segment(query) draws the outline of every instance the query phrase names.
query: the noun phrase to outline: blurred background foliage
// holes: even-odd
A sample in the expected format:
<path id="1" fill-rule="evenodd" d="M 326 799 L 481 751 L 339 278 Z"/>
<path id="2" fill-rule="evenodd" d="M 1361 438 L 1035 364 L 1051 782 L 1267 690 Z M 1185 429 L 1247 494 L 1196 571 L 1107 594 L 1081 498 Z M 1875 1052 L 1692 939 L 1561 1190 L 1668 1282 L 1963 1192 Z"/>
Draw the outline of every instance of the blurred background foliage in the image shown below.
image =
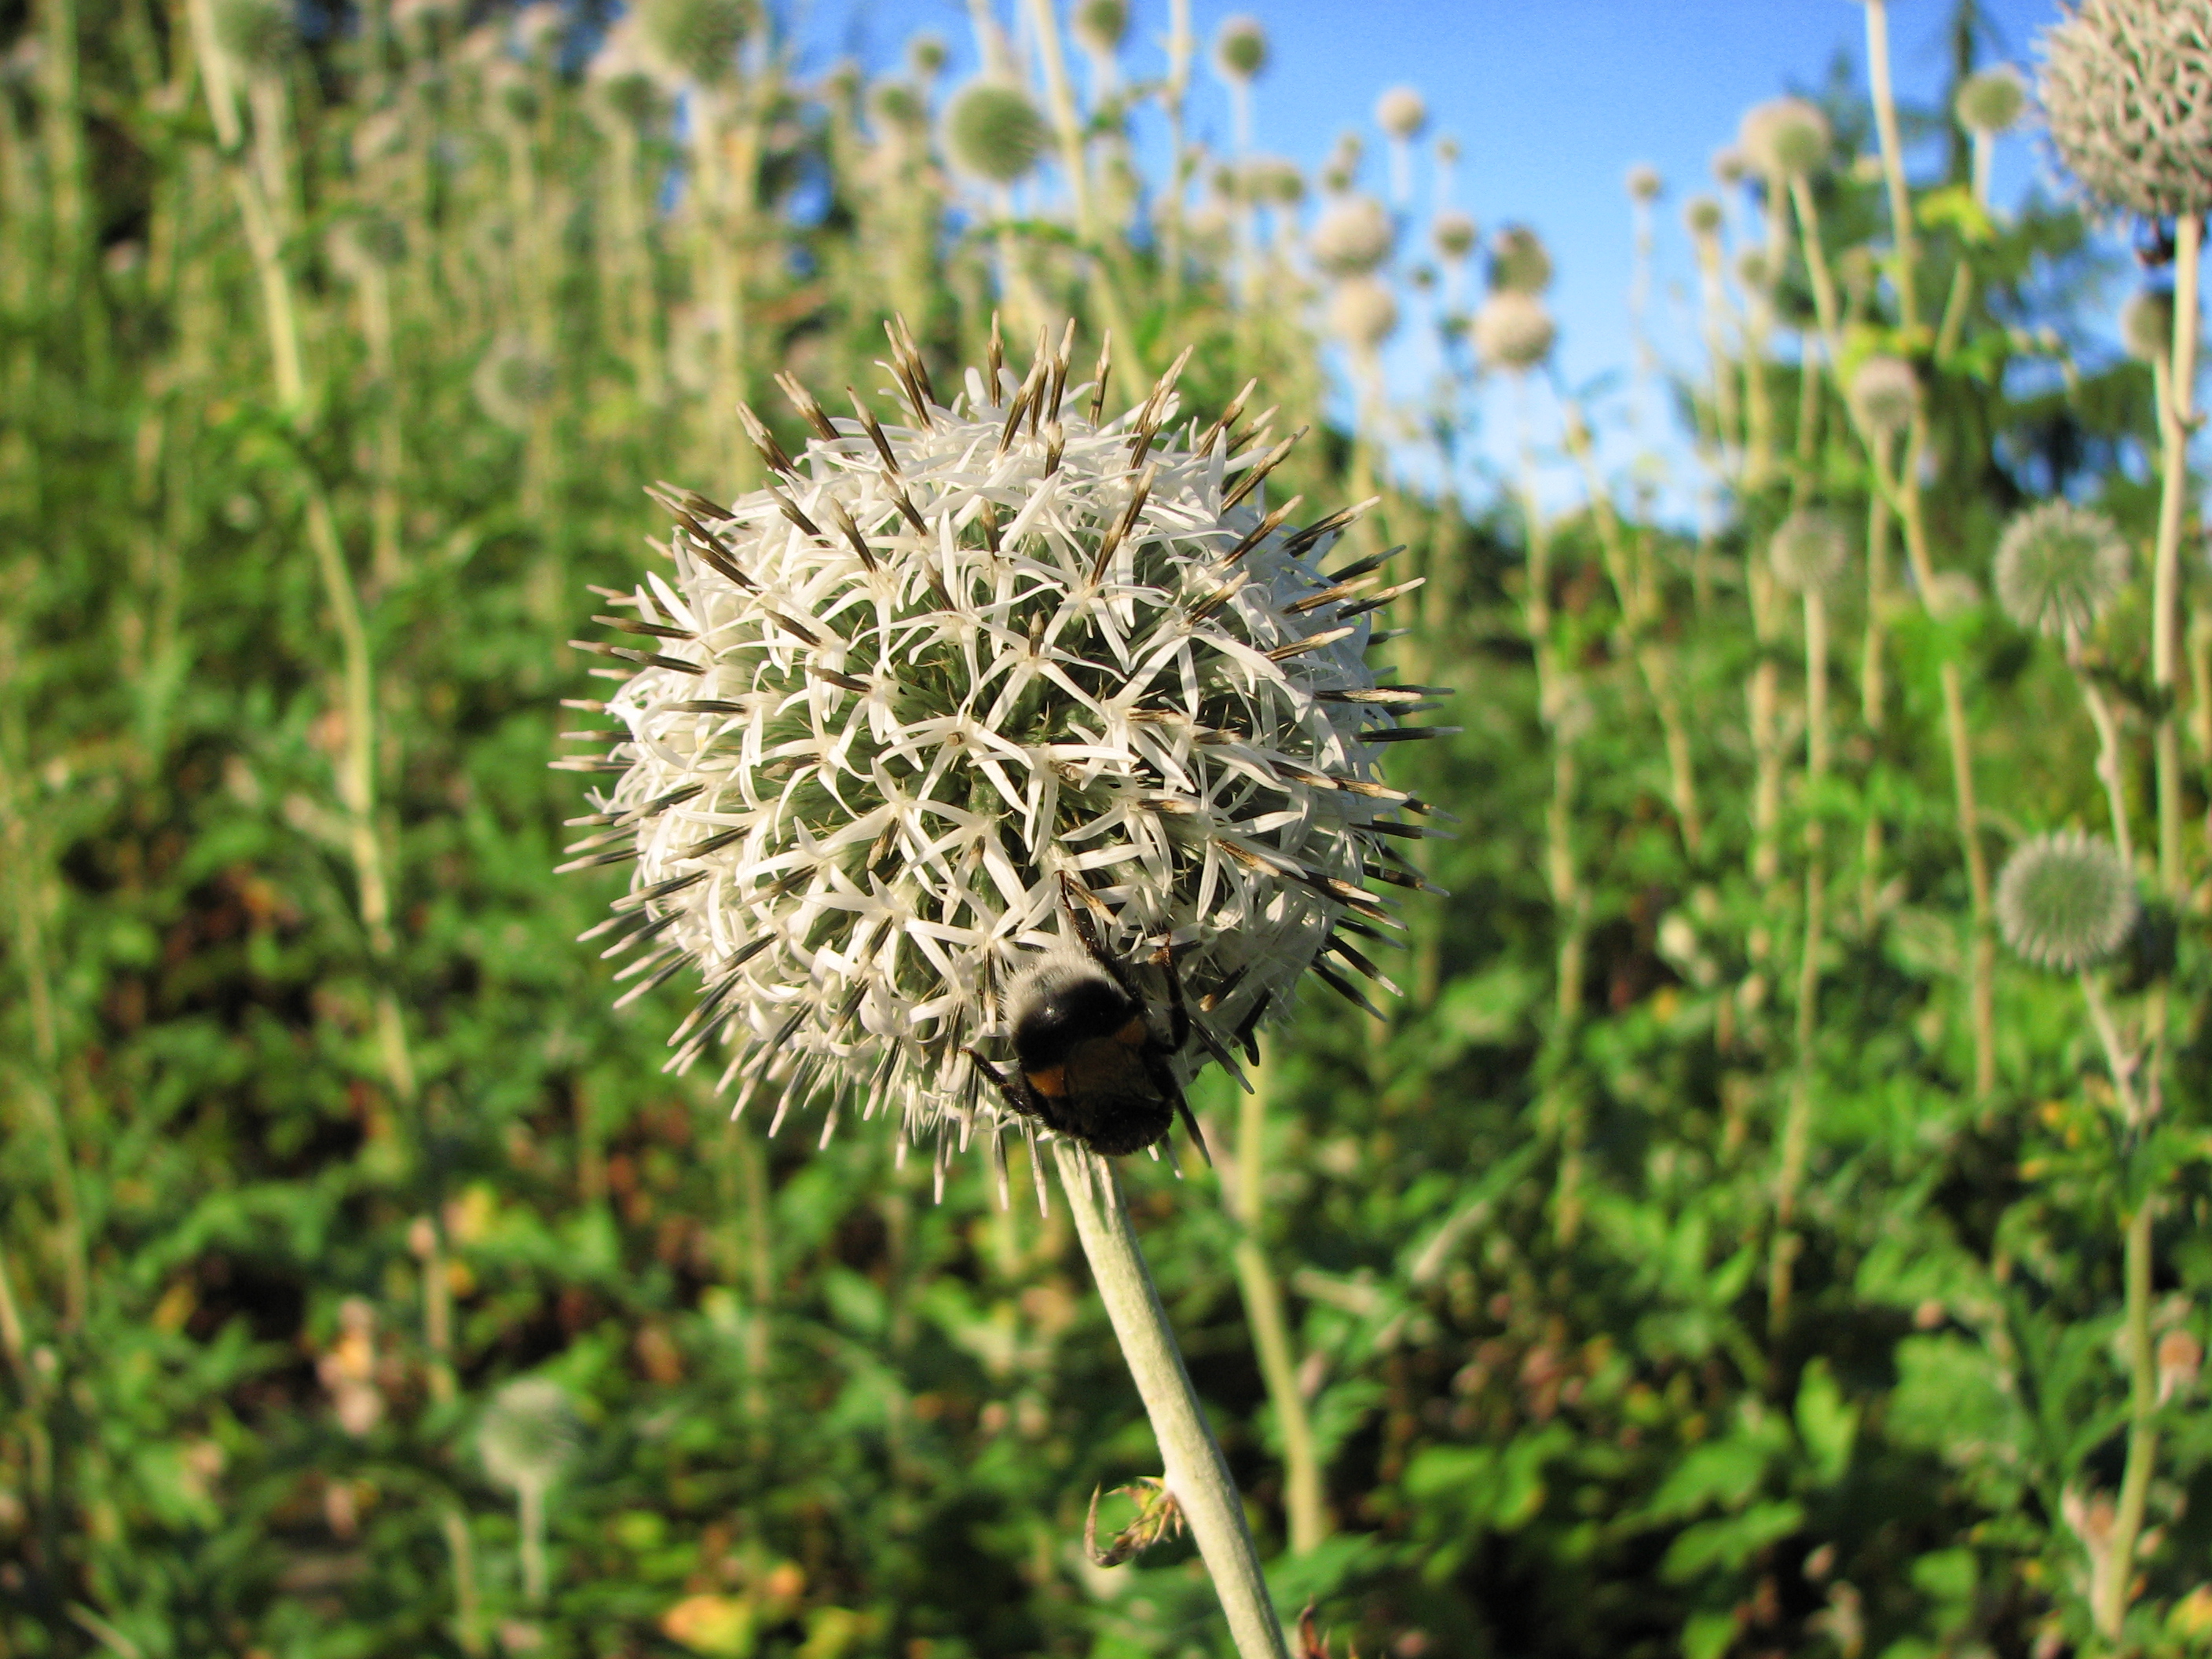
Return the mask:
<path id="1" fill-rule="evenodd" d="M 2181 720 L 2186 835 L 2112 994 L 2166 1022 L 2166 1115 L 2148 1140 L 2113 1127 L 2111 1083 L 2065 981 L 1997 958 L 1960 841 L 1946 686 L 1959 686 L 1985 864 L 2033 829 L 2103 821 L 2094 739 L 2063 657 L 1983 603 L 1990 546 L 2016 506 L 2057 492 L 2097 500 L 2147 550 L 2157 495 L 2153 374 L 2102 346 L 2109 262 L 2063 206 L 1990 210 L 1955 128 L 1946 172 L 1906 182 L 1917 264 L 1899 260 L 1873 110 L 1846 82 L 1823 95 L 1834 142 L 1806 182 L 1836 289 L 1835 363 L 1897 352 L 1924 389 L 1910 466 L 1885 487 L 1830 374 L 1801 205 L 1756 175 L 1688 210 L 1711 357 L 1583 394 L 1551 381 L 1509 295 L 1541 305 L 1542 244 L 1392 184 L 1424 132 L 1417 99 L 1322 176 L 1188 142 L 1181 108 L 1194 75 L 1249 81 L 1265 58 L 1168 16 L 1166 73 L 1138 76 L 1109 0 L 976 21 L 986 76 L 1018 104 L 967 112 L 927 37 L 896 72 L 801 71 L 779 18 L 742 0 L 648 0 L 627 18 L 419 0 L 42 0 L 0 7 L 0 1655 L 1211 1654 L 1223 1639 L 1187 1543 L 1107 1571 L 1080 1551 L 1090 1492 L 1158 1471 L 1151 1438 L 1058 1208 L 1003 1207 L 979 1159 L 944 1191 L 864 1125 L 818 1148 L 802 1116 L 775 1140 L 661 1066 L 682 986 L 623 1011 L 584 932 L 619 884 L 552 875 L 580 781 L 546 766 L 592 660 L 562 641 L 646 566 L 656 478 L 723 496 L 762 481 L 739 398 L 795 448 L 806 433 L 775 378 L 874 395 L 887 318 L 903 314 L 943 386 L 986 355 L 996 313 L 1017 366 L 1042 325 L 1112 340 L 1125 400 L 1189 345 L 1183 406 L 1206 422 L 1254 379 L 1245 428 L 1314 429 L 1270 486 L 1319 513 L 1377 494 L 1354 545 L 1408 544 L 1393 659 L 1407 681 L 1454 684 L 1460 737 L 1407 752 L 1401 778 L 1459 815 L 1379 1018 L 1315 992 L 1272 1042 L 1258 1097 L 1202 1086 L 1218 1171 L 1133 1161 L 1133 1202 L 1283 1600 L 1366 1655 L 2059 1655 L 2089 1647 L 2130 1420 L 2120 1232 L 2149 1206 L 2159 1448 L 2123 1642 L 2166 1654 L 2212 1644 L 2212 1433 L 2197 1389 L 2208 1280 L 2203 918 L 2212 621 L 2196 617 L 2179 686 L 2154 683 L 2140 593 L 2091 642 L 2128 743 Z M 1769 535 L 1808 502 L 1850 526 L 1822 711 L 1809 698 L 1797 604 L 1766 572 Z M 1516 378 L 1527 475 L 1474 459 L 1473 386 Z M 1437 330 L 1447 373 L 1431 388 L 1386 384 L 1374 349 L 1393 328 Z M 1664 392 L 1680 432 L 1614 467 L 1627 401 Z M 1905 576 L 1894 523 L 1911 499 L 1935 586 Z M 2131 760 L 2124 787 L 2151 847 L 2151 775 Z M 1139 107 L 1166 116 L 1165 157 L 1127 137 Z"/>

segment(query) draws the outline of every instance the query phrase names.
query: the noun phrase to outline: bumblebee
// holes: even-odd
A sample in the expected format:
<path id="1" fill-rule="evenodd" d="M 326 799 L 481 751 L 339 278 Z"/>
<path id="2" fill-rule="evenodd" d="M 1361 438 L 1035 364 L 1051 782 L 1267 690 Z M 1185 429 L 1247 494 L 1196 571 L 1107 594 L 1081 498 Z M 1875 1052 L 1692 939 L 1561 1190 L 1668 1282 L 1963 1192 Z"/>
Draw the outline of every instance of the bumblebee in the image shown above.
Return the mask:
<path id="1" fill-rule="evenodd" d="M 1169 990 L 1169 1037 L 1162 1041 L 1127 968 L 1106 952 L 1094 926 L 1063 879 L 1063 895 L 1080 951 L 1050 951 L 1023 972 L 1007 990 L 1016 1067 L 1010 1075 L 969 1047 L 967 1056 L 1015 1111 L 1103 1155 L 1121 1156 L 1151 1146 L 1168 1133 L 1178 1115 L 1203 1153 L 1205 1147 L 1189 1107 L 1168 1062 L 1189 1037 L 1190 1018 L 1170 949 L 1164 945 L 1151 959 L 1164 969 Z"/>

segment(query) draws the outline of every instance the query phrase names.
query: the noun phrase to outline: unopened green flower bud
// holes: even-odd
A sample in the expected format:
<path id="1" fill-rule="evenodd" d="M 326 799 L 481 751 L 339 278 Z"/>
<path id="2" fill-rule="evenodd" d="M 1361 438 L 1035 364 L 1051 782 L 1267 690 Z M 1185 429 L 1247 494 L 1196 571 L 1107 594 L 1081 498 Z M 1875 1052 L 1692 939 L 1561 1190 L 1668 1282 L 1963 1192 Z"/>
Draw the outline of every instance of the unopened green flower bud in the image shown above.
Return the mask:
<path id="1" fill-rule="evenodd" d="M 1447 209 L 1437 215 L 1431 228 L 1432 239 L 1440 255 L 1448 260 L 1459 261 L 1468 258 L 1478 240 L 1479 231 L 1476 222 L 1469 214 L 1455 209 Z"/>
<path id="2" fill-rule="evenodd" d="M 647 62 L 672 83 L 716 87 L 734 76 L 738 52 L 759 21 L 754 0 L 639 0 L 639 46 Z"/>
<path id="3" fill-rule="evenodd" d="M 1535 232 L 1525 226 L 1510 223 L 1500 228 L 1492 251 L 1488 281 L 1492 291 L 1540 295 L 1549 290 L 1554 270 L 1548 251 Z"/>
<path id="4" fill-rule="evenodd" d="M 955 164 L 966 172 L 1000 185 L 1012 185 L 1034 168 L 1049 137 L 1044 118 L 1026 94 L 1017 88 L 988 82 L 970 82 L 954 100 L 945 117 L 945 133 L 947 149 Z"/>
<path id="5" fill-rule="evenodd" d="M 1972 132 L 1992 137 L 2008 130 L 2017 123 L 2026 109 L 2027 90 L 2021 71 L 2008 64 L 2002 64 L 1974 73 L 1960 83 L 1953 107 L 1960 125 Z"/>
<path id="6" fill-rule="evenodd" d="M 1843 573 L 1849 561 L 1850 541 L 1840 522 L 1832 514 L 1817 508 L 1800 508 L 1786 517 L 1770 538 L 1767 552 L 1770 569 L 1783 586 L 1799 592 L 1820 592 L 1832 586 Z"/>
<path id="7" fill-rule="evenodd" d="M 942 72 L 949 58 L 949 49 L 945 40 L 934 33 L 924 32 L 915 35 L 908 42 L 907 57 L 909 70 L 917 79 L 926 83 Z"/>
<path id="8" fill-rule="evenodd" d="M 1258 18 L 1238 13 L 1224 21 L 1215 40 L 1214 58 L 1217 69 L 1224 79 L 1239 83 L 1249 83 L 1264 72 L 1271 58 L 1268 38 Z"/>
<path id="9" fill-rule="evenodd" d="M 1129 9 L 1126 0 L 1083 0 L 1073 13 L 1073 27 L 1077 39 L 1085 50 L 1101 58 L 1109 57 L 1118 51 L 1126 36 L 1129 21 Z"/>
<path id="10" fill-rule="evenodd" d="M 1641 204 L 1648 204 L 1656 200 L 1663 191 L 1664 186 L 1662 177 L 1656 167 L 1648 163 L 1640 162 L 1632 166 L 1626 173 L 1625 186 L 1632 200 Z"/>
<path id="11" fill-rule="evenodd" d="M 2031 963 L 2061 972 L 2078 972 L 2107 958 L 2120 948 L 2134 926 L 2138 908 L 2134 880 L 2110 842 L 2076 832 L 2057 832 L 2037 836 L 2016 848 L 2000 874 L 1994 901 L 2000 933 L 2012 950 Z"/>
<path id="12" fill-rule="evenodd" d="M 1917 377 L 1910 363 L 1897 356 L 1877 354 L 1863 360 L 1851 375 L 1848 397 L 1852 409 L 1864 425 L 1875 433 L 1895 434 L 1907 428 L 1918 409 L 1921 393 Z"/>
<path id="13" fill-rule="evenodd" d="M 1723 210 L 1720 203 L 1711 196 L 1701 195 L 1690 198 L 1684 207 L 1684 223 L 1690 234 L 1700 240 L 1717 235 L 1723 222 Z"/>
<path id="14" fill-rule="evenodd" d="M 1784 97 L 1764 101 L 1746 112 L 1740 127 L 1737 143 L 1747 165 L 1771 185 L 1812 174 L 1826 161 L 1832 143 L 1832 129 L 1824 113 L 1815 106 L 1802 98 Z"/>

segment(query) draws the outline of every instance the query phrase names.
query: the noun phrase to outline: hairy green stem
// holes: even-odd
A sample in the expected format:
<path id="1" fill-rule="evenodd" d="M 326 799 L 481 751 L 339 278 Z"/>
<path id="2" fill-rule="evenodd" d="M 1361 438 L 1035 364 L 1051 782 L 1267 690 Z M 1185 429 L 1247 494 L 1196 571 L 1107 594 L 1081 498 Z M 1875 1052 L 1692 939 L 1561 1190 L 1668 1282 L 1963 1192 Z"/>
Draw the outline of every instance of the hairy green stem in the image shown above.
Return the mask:
<path id="1" fill-rule="evenodd" d="M 1886 0 L 1863 0 L 1866 19 L 1869 85 L 1893 225 L 1895 264 L 1894 278 L 1902 325 L 1909 333 L 1919 327 L 1915 279 L 1915 234 L 1911 194 L 1903 170 L 1901 138 L 1892 81 Z"/>
<path id="2" fill-rule="evenodd" d="M 1130 1222 L 1119 1181 L 1111 1165 L 1081 1146 L 1063 1139 L 1052 1143 L 1060 1180 L 1101 1297 L 1158 1439 L 1168 1491 L 1178 1503 L 1218 1595 L 1240 1659 L 1289 1659 L 1282 1626 L 1273 1608 L 1240 1498 L 1189 1378 Z"/>
<path id="3" fill-rule="evenodd" d="M 2198 284 L 2203 228 L 2196 214 L 2180 215 L 2175 230 L 2174 328 L 2170 363 L 2160 408 L 2161 488 L 2154 569 L 2151 668 L 2160 709 L 2154 737 L 2160 887 L 2171 896 L 2180 896 L 2186 884 L 2182 856 L 2182 805 L 2179 721 L 2173 697 L 2179 655 L 2180 546 L 2188 494 L 2187 441 L 2194 423 L 2193 390 L 2197 342 Z"/>
<path id="4" fill-rule="evenodd" d="M 1806 861 L 1803 934 L 1795 1014 L 1796 1067 L 1782 1139 L 1775 1199 L 1775 1233 L 1770 1261 L 1769 1329 L 1778 1334 L 1786 1328 L 1799 1241 L 1794 1229 L 1796 1199 L 1808 1156 L 1816 1065 L 1819 992 L 1826 904 L 1824 836 L 1819 797 L 1829 769 L 1828 696 L 1828 629 L 1825 603 L 1818 591 L 1808 591 L 1803 600 L 1806 672 L 1807 769 Z"/>

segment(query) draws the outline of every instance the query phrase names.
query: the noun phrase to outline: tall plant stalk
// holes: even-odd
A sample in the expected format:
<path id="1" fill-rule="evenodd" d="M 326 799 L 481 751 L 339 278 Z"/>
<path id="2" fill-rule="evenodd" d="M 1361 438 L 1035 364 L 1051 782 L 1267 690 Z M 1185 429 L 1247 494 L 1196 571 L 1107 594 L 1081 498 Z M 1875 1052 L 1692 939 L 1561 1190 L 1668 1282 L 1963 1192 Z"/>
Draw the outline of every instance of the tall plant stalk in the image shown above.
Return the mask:
<path id="1" fill-rule="evenodd" d="M 2154 737 L 2160 887 L 2169 896 L 2179 897 L 2185 891 L 2186 878 L 2183 858 L 2180 748 L 2176 686 L 2179 640 L 2180 544 L 2188 496 L 2187 442 L 2194 422 L 2193 392 L 2197 343 L 2203 221 L 2194 214 L 2184 214 L 2175 222 L 2173 335 L 2159 400 L 2160 493 L 2153 575 L 2152 674 L 2160 708 Z"/>
<path id="2" fill-rule="evenodd" d="M 1828 699 L 1829 634 L 1825 599 L 1816 588 L 1802 596 L 1807 726 L 1805 859 L 1802 935 L 1795 1012 L 1795 1067 L 1781 1144 L 1775 1194 L 1775 1231 L 1770 1259 L 1769 1327 L 1777 1334 L 1786 1329 L 1800 1240 L 1795 1230 L 1796 1200 L 1808 1161 L 1817 1071 L 1820 956 L 1824 943 L 1826 896 L 1821 799 L 1830 765 Z"/>
<path id="3" fill-rule="evenodd" d="M 1281 1624 L 1273 1607 L 1239 1496 L 1193 1387 L 1128 1217 L 1124 1196 L 1112 1165 L 1081 1146 L 1063 1139 L 1052 1143 L 1059 1174 L 1102 1300 L 1158 1438 L 1168 1492 L 1179 1504 L 1218 1595 L 1240 1659 L 1290 1659 Z"/>

